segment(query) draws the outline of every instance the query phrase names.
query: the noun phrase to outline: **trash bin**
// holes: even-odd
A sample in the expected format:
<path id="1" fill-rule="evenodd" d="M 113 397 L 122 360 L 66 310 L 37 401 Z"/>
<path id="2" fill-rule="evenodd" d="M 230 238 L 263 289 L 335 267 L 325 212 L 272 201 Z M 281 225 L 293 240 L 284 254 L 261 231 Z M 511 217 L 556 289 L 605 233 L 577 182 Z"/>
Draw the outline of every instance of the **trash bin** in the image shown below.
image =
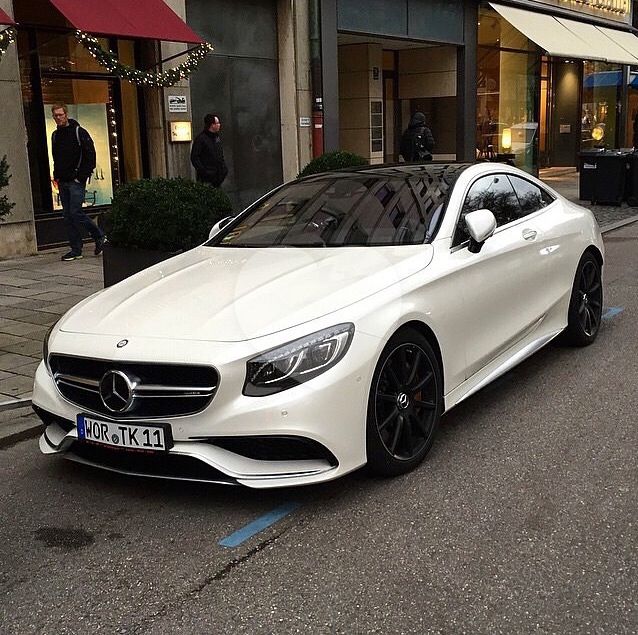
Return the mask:
<path id="1" fill-rule="evenodd" d="M 598 169 L 597 158 L 605 151 L 602 149 L 594 149 L 580 152 L 579 157 L 579 199 L 593 201 L 594 199 L 594 187 Z"/>
<path id="2" fill-rule="evenodd" d="M 625 151 L 609 150 L 611 151 L 595 152 L 591 151 L 581 153 L 580 195 L 580 200 L 589 200 L 593 203 L 600 203 L 612 205 L 621 205 L 625 197 L 625 188 L 628 158 L 630 153 Z"/>
<path id="3" fill-rule="evenodd" d="M 633 207 L 638 206 L 638 153 L 635 151 L 628 154 L 627 159 L 626 186 L 626 200 L 629 206 Z"/>

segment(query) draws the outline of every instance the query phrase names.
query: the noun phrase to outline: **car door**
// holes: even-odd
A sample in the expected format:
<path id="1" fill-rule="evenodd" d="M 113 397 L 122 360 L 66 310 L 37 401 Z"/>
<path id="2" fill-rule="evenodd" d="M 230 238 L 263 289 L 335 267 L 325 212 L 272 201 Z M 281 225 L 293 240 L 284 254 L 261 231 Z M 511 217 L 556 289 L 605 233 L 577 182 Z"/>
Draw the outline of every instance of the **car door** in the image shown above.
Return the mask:
<path id="1" fill-rule="evenodd" d="M 542 255 L 542 234 L 533 214 L 525 214 L 507 174 L 495 173 L 476 179 L 467 191 L 450 248 L 450 268 L 463 295 L 466 320 L 466 378 L 471 376 L 534 330 L 546 311 L 544 292 L 546 273 L 545 259 Z M 464 220 L 465 213 L 486 208 L 493 212 L 497 221 L 496 232 L 483 245 L 479 254 L 468 251 L 468 236 Z"/>

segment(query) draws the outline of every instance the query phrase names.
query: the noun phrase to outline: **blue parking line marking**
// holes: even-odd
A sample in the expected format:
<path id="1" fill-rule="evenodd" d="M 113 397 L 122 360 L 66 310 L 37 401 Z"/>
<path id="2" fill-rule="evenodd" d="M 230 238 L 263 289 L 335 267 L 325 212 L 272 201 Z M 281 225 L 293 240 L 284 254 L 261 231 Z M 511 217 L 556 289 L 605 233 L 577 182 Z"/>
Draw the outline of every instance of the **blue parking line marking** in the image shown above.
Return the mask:
<path id="1" fill-rule="evenodd" d="M 623 312 L 624 308 L 625 307 L 608 307 L 604 312 L 602 316 L 602 319 L 610 319 L 614 317 Z"/>
<path id="2" fill-rule="evenodd" d="M 283 505 L 271 511 L 219 541 L 219 545 L 224 547 L 231 548 L 238 546 L 256 534 L 277 522 L 300 507 L 300 503 L 291 502 Z"/>

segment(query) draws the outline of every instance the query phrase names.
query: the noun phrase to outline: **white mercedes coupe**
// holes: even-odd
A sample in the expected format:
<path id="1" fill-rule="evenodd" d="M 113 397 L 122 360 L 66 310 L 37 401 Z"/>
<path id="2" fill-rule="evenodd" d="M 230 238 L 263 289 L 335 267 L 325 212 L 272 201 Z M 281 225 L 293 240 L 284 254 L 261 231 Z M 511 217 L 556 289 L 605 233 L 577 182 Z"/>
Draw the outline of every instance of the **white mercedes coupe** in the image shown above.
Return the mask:
<path id="1" fill-rule="evenodd" d="M 275 189 L 234 218 L 218 224 L 205 244 L 154 266 L 77 304 L 50 330 L 35 380 L 32 404 L 46 426 L 39 445 L 44 454 L 61 454 L 76 461 L 125 474 L 236 484 L 259 488 L 307 484 L 334 479 L 366 464 L 374 474 L 395 475 L 414 469 L 431 449 L 441 415 L 560 335 L 573 346 L 592 344 L 601 324 L 603 242 L 594 216 L 524 172 L 501 163 L 374 166 L 306 177 Z"/>

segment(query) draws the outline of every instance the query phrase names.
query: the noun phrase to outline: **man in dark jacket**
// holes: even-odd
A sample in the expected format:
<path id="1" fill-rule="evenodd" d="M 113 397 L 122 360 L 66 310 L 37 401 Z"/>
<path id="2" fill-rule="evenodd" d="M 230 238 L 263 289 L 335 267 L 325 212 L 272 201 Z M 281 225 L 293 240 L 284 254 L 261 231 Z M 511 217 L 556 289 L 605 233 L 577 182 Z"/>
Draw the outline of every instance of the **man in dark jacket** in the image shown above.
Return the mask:
<path id="1" fill-rule="evenodd" d="M 204 129 L 194 140 L 191 152 L 191 163 L 195 167 L 198 181 L 218 187 L 222 184 L 228 172 L 223 153 L 222 143 L 219 134 L 221 126 L 220 118 L 214 114 L 207 114 L 204 118 Z"/>
<path id="2" fill-rule="evenodd" d="M 100 229 L 83 211 L 86 183 L 96 166 L 96 155 L 93 141 L 87 130 L 81 127 L 78 122 L 68 117 L 68 110 L 66 104 L 56 104 L 50 109 L 58 128 L 52 133 L 51 146 L 54 165 L 53 177 L 57 183 L 71 250 L 61 258 L 64 262 L 82 258 L 83 242 L 81 228 L 86 229 L 95 242 L 95 255 L 99 255 L 103 249 L 105 238 L 104 234 Z"/>
<path id="3" fill-rule="evenodd" d="M 400 144 L 400 153 L 403 157 L 405 161 L 428 161 L 432 160 L 432 153 L 435 143 L 431 130 L 425 124 L 425 115 L 421 112 L 416 112 L 412 117 L 407 128 L 403 133 Z"/>

